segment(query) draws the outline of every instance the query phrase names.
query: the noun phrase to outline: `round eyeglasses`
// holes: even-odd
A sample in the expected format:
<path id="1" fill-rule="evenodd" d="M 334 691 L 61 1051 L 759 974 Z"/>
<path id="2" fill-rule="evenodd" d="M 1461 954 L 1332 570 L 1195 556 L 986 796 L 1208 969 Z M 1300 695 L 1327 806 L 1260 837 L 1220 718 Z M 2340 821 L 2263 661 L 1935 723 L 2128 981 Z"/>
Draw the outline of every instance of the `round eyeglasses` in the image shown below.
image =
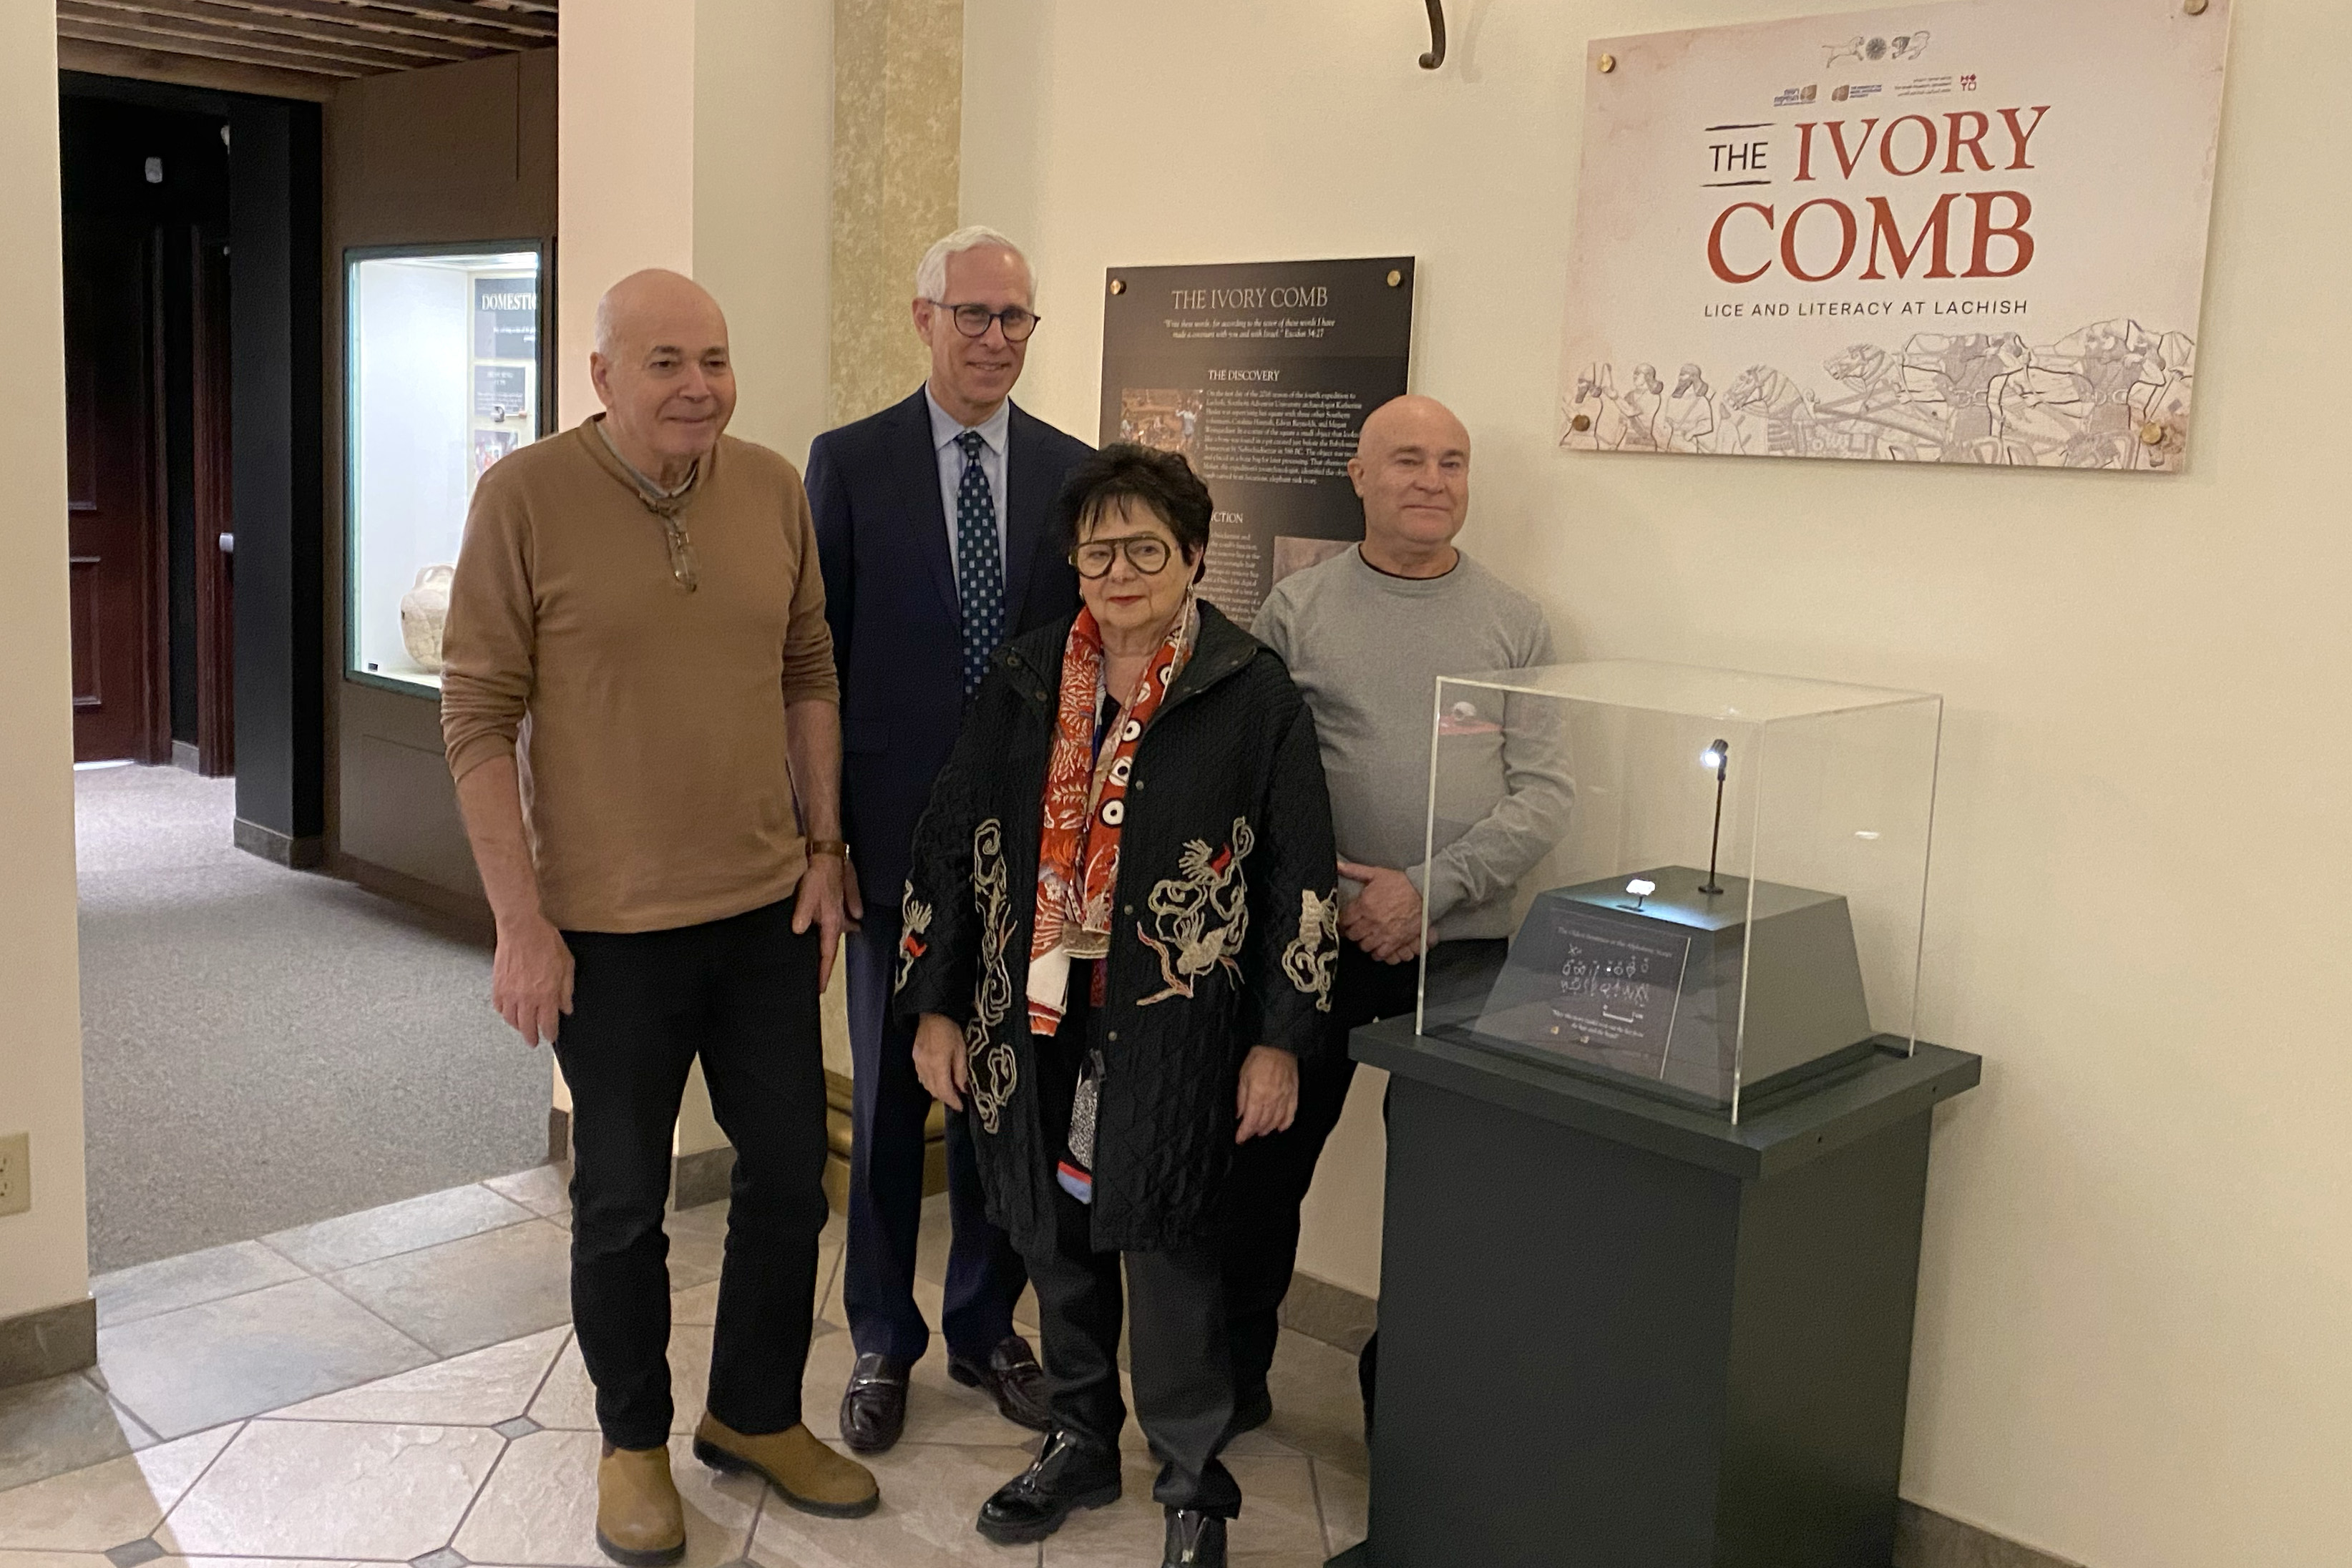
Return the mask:
<path id="1" fill-rule="evenodd" d="M 1107 540 L 1089 541 L 1077 547 L 1068 557 L 1080 576 L 1092 581 L 1108 574 L 1118 556 L 1123 553 L 1131 568 L 1140 575 L 1154 576 L 1166 567 L 1171 551 L 1165 540 L 1144 534 Z"/>
<path id="2" fill-rule="evenodd" d="M 992 323 L 1001 324 L 1003 336 L 1008 342 L 1024 342 L 1034 332 L 1040 319 L 1037 315 L 1023 307 L 1012 306 L 1002 310 L 991 311 L 986 306 L 975 303 L 950 305 L 941 300 L 931 300 L 934 305 L 950 313 L 959 331 L 967 338 L 979 339 L 987 335 Z"/>

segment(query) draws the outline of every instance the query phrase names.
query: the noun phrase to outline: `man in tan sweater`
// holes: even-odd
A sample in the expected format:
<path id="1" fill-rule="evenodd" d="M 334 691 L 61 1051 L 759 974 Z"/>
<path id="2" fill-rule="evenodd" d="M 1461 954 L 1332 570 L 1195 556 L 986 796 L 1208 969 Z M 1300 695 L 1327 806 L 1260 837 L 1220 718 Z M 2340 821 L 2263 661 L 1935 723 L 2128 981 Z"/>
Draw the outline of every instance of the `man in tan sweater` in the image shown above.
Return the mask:
<path id="1" fill-rule="evenodd" d="M 663 1220 L 676 1117 L 690 1065 L 699 1056 L 716 1114 L 737 1155 L 708 1397 L 693 1449 L 706 1464 L 761 1475 L 797 1508 L 838 1517 L 870 1513 L 879 1500 L 871 1473 L 821 1444 L 802 1422 L 800 1396 L 813 1312 L 825 1143 L 818 1001 L 842 932 L 859 911 L 840 835 L 838 692 L 810 512 L 799 475 L 782 455 L 722 434 L 736 401 L 723 316 L 707 292 L 672 272 L 625 278 L 600 303 L 592 372 L 604 413 L 501 460 L 478 484 L 456 573 L 445 643 L 444 732 L 461 809 L 498 926 L 492 1003 L 528 1042 L 551 1041 L 573 1100 L 572 1311 L 605 1441 L 598 1471 L 600 1545 L 631 1568 L 678 1562 L 686 1546 L 682 1509 L 669 1472 L 669 1292 Z"/>

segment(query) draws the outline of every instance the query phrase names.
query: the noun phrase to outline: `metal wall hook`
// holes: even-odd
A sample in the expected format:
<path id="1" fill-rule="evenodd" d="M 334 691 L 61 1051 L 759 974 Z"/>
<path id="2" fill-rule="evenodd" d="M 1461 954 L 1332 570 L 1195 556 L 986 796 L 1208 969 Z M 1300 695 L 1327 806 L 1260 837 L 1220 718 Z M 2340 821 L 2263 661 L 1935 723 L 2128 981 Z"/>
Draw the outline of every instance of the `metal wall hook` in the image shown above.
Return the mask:
<path id="1" fill-rule="evenodd" d="M 1432 48 L 1419 57 L 1419 64 L 1423 68 L 1433 70 L 1439 68 L 1444 61 L 1447 48 L 1446 26 L 1442 0 L 1425 0 L 1433 40 Z"/>

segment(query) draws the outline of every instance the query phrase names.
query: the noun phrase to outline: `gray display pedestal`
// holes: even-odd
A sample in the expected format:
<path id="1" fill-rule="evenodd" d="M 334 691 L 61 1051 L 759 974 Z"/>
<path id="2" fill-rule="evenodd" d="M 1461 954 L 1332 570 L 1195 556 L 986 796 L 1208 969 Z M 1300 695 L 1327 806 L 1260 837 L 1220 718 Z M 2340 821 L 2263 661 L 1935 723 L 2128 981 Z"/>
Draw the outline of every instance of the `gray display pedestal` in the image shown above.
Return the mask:
<path id="1" fill-rule="evenodd" d="M 1885 1568 L 1893 1550 L 1932 1110 L 1979 1082 L 1979 1058 L 1924 1043 L 1908 1058 L 1890 1048 L 1727 1122 L 1559 1070 L 1417 1034 L 1406 1018 L 1357 1030 L 1352 1054 L 1391 1073 L 1377 1396 L 1369 1540 L 1332 1563 L 1365 1568 Z"/>

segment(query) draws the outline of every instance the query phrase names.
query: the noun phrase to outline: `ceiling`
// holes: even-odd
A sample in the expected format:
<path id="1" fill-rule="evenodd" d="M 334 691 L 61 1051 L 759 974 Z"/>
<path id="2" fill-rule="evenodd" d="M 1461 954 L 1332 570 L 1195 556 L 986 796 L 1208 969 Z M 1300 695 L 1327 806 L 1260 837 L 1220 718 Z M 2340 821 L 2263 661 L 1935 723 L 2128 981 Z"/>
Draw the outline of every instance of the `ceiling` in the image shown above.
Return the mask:
<path id="1" fill-rule="evenodd" d="M 557 0 L 57 0 L 59 64 L 66 69 L 321 99 L 341 80 L 554 46 L 557 36 Z"/>

